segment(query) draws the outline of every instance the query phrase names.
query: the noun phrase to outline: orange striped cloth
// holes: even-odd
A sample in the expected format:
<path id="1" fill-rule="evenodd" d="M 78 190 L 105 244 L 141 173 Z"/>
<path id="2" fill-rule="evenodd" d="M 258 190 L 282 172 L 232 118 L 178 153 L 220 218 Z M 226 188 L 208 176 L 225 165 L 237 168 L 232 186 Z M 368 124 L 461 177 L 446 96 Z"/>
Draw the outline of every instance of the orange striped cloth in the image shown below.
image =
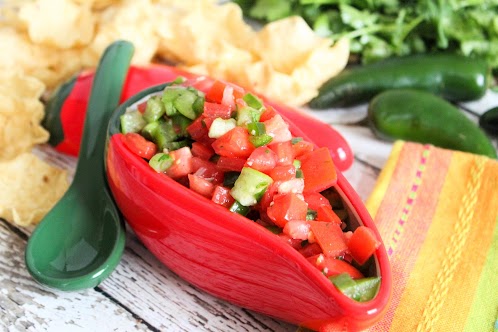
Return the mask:
<path id="1" fill-rule="evenodd" d="M 498 330 L 498 161 L 476 155 L 437 148 L 433 146 L 397 141 L 371 195 L 366 203 L 383 239 L 391 261 L 393 276 L 393 292 L 390 307 L 382 320 L 368 331 L 401 331 L 405 332 L 450 331 L 486 332 Z"/>

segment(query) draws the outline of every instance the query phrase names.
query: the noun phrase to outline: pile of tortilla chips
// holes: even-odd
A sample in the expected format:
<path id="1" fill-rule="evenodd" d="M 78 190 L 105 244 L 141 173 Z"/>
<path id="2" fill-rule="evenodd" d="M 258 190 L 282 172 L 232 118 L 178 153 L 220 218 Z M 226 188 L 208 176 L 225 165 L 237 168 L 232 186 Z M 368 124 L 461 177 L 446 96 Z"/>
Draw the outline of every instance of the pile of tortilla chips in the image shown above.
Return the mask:
<path id="1" fill-rule="evenodd" d="M 124 39 L 135 44 L 134 64 L 145 65 L 152 62 L 174 63 L 190 71 L 233 82 L 267 96 L 290 105 L 303 105 L 317 94 L 317 90 L 326 80 L 340 72 L 346 66 L 349 55 L 349 44 L 345 39 L 332 46 L 330 40 L 317 37 L 301 17 L 293 17 L 272 23 L 257 31 L 244 21 L 240 8 L 232 3 L 219 4 L 212 0 L 31 0 L 20 1 L 6 0 L 0 11 L 0 81 L 0 143 L 0 188 L 8 188 L 0 193 L 0 216 L 21 225 L 37 223 L 67 189 L 66 173 L 47 164 L 32 155 L 30 151 L 35 145 L 47 142 L 48 134 L 40 125 L 43 114 L 43 105 L 39 100 L 43 93 L 54 89 L 82 69 L 95 67 L 104 49 L 115 40 Z"/>
<path id="2" fill-rule="evenodd" d="M 46 142 L 49 136 L 48 132 L 39 125 L 44 115 L 43 106 L 39 99 L 44 89 L 44 84 L 36 78 L 27 76 L 18 72 L 6 70 L 0 72 L 0 122 L 2 126 L 0 134 L 0 216 L 17 224 L 25 226 L 40 220 L 63 194 L 67 188 L 68 182 L 66 171 L 53 167 L 34 156 L 30 151 L 35 144 Z"/>

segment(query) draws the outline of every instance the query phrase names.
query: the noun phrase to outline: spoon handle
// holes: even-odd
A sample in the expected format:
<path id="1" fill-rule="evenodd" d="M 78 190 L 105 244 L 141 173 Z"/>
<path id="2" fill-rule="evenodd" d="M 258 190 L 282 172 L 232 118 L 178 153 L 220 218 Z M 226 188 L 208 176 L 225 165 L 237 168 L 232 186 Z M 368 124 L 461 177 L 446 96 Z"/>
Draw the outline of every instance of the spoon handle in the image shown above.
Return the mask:
<path id="1" fill-rule="evenodd" d="M 97 175 L 104 174 L 103 165 L 105 147 L 106 131 L 110 117 L 114 109 L 118 106 L 124 83 L 134 50 L 133 44 L 127 41 L 116 41 L 107 48 L 101 58 L 94 77 L 84 125 L 81 148 L 76 171 L 75 178 L 91 175 Z"/>

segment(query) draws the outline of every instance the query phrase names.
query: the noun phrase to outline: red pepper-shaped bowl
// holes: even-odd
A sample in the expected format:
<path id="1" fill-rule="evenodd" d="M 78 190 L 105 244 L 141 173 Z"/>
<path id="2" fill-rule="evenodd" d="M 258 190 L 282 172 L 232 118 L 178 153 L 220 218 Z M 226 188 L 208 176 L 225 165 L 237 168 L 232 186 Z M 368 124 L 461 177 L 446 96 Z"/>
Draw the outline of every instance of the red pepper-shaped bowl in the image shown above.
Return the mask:
<path id="1" fill-rule="evenodd" d="M 143 244 L 163 263 L 182 278 L 206 292 L 240 306 L 286 321 L 313 329 L 334 331 L 341 330 L 357 331 L 371 326 L 380 319 L 387 308 L 391 291 L 391 274 L 388 258 L 383 244 L 376 250 L 368 275 L 381 277 L 381 283 L 376 297 L 367 302 L 357 302 L 344 295 L 324 275 L 296 250 L 268 230 L 243 216 L 233 213 L 178 183 L 164 174 L 155 172 L 146 161 L 140 158 L 127 148 L 120 133 L 119 118 L 127 108 L 152 93 L 162 91 L 166 85 L 161 85 L 141 92 L 125 102 L 114 113 L 109 124 L 106 157 L 106 173 L 109 185 L 116 202 L 127 221 Z M 341 173 L 337 171 L 338 179 L 335 187 L 341 196 L 347 208 L 353 229 L 362 224 L 372 230 L 380 241 L 380 237 L 370 216 L 359 197 Z M 295 133 L 291 127 L 292 134 L 302 136 L 301 132 Z"/>

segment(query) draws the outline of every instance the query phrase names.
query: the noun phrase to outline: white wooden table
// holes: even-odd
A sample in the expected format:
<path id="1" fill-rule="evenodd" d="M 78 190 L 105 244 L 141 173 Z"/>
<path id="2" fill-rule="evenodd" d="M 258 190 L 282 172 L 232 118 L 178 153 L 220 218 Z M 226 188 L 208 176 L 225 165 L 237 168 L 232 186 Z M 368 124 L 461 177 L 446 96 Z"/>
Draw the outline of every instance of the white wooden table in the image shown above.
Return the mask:
<path id="1" fill-rule="evenodd" d="M 23 255 L 27 240 L 32 230 L 16 227 L 0 219 L 0 328 L 5 331 L 199 331 L 295 331 L 297 327 L 230 304 L 204 293 L 181 279 L 165 267 L 142 246 L 132 232 L 128 231 L 126 247 L 121 263 L 108 279 L 93 289 L 77 292 L 63 292 L 50 289 L 36 283 L 26 271 Z M 334 123 L 334 127 L 346 137 L 355 153 L 355 163 L 345 174 L 362 199 L 366 199 L 372 190 L 378 175 L 390 152 L 391 144 L 375 139 L 368 128 L 354 123 L 364 117 L 366 109 L 364 105 L 353 109 L 323 112 L 314 114 L 329 123 Z M 483 99 L 462 105 L 468 110 L 464 112 L 473 120 L 477 120 L 477 116 L 490 108 L 498 105 L 498 94 L 489 92 Z M 57 154 L 49 146 L 42 146 L 36 152 L 58 164 L 73 168 L 75 160 Z M 495 147 L 498 140 L 494 139 Z"/>

